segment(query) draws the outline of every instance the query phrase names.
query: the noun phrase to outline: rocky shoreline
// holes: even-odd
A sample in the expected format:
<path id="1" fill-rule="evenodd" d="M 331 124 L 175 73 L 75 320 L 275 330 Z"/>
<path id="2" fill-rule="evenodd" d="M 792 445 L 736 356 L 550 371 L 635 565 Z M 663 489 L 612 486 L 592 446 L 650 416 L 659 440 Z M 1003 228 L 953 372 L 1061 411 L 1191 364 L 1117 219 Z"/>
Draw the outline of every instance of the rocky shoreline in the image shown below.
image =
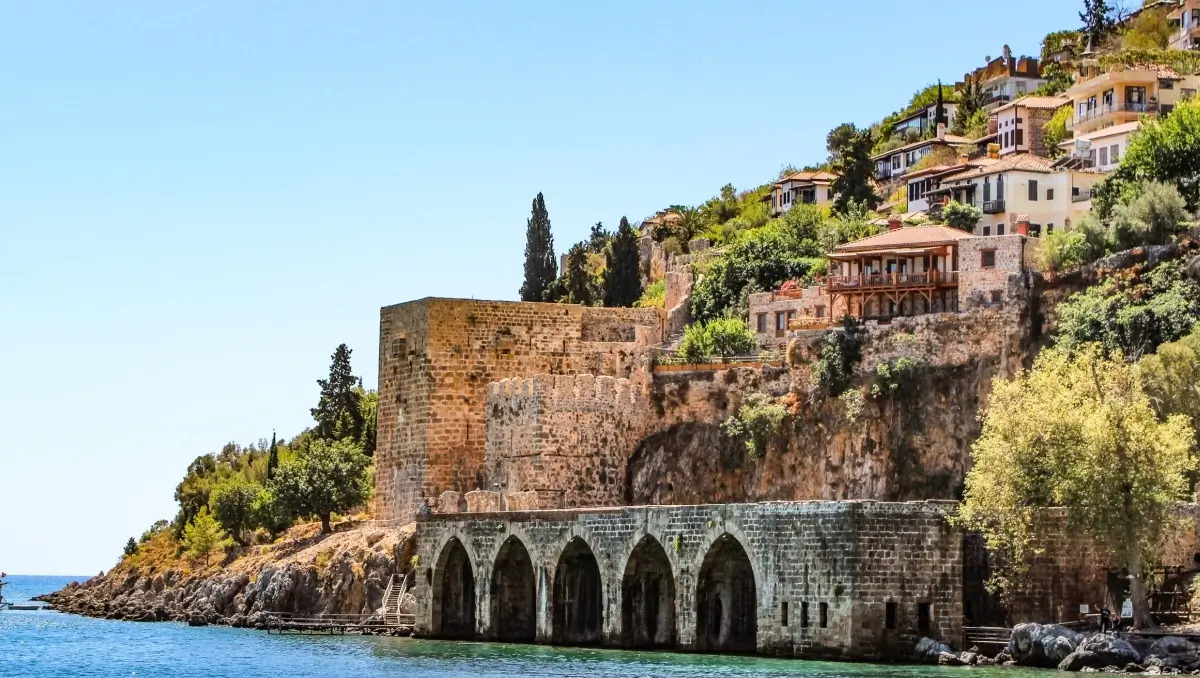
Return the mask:
<path id="1" fill-rule="evenodd" d="M 356 615 L 366 624 L 376 618 L 391 576 L 402 572 L 412 555 L 411 531 L 387 531 L 353 527 L 333 534 L 292 540 L 277 547 L 259 547 L 258 554 L 244 554 L 214 571 L 196 573 L 174 568 L 159 570 L 121 566 L 82 583 L 73 583 L 59 591 L 37 598 L 59 611 L 93 617 L 129 621 L 174 621 L 197 625 L 217 624 L 238 627 L 265 628 L 270 613 L 284 613 L 301 616 L 334 615 Z"/>
<path id="2" fill-rule="evenodd" d="M 986 657 L 975 648 L 956 654 L 943 644 L 928 638 L 921 639 L 914 651 L 914 659 L 919 662 L 955 666 L 994 665 L 1036 667 L 1087 673 L 1095 672 L 1160 675 L 1200 675 L 1200 644 L 1180 636 L 1165 635 L 1155 638 L 1117 634 L 1082 633 L 1063 626 L 1030 623 L 1015 626 L 1006 648 L 994 657 Z"/>

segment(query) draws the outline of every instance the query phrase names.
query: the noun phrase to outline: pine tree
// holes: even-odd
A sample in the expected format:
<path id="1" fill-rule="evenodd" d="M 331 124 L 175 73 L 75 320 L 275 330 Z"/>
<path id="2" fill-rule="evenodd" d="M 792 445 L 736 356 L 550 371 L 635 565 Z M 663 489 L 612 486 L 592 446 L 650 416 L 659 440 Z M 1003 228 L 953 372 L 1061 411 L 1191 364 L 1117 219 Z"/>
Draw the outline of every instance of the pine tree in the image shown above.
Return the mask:
<path id="1" fill-rule="evenodd" d="M 604 227 L 602 222 L 597 222 L 591 229 L 589 239 L 587 243 L 589 248 L 592 252 L 599 253 L 603 252 L 605 248 L 612 236 Z"/>
<path id="2" fill-rule="evenodd" d="M 547 290 L 557 277 L 557 267 L 550 222 L 542 193 L 539 192 L 533 201 L 531 216 L 527 223 L 524 271 L 524 282 L 520 290 L 521 301 L 543 302 L 552 300 L 547 298 Z"/>
<path id="3" fill-rule="evenodd" d="M 183 545 L 190 556 L 197 560 L 203 559 L 205 567 L 209 564 L 210 557 L 212 553 L 229 545 L 230 541 L 215 519 L 209 512 L 207 507 L 202 507 L 190 523 L 185 527 L 182 541 Z"/>
<path id="4" fill-rule="evenodd" d="M 1084 11 L 1079 13 L 1079 17 L 1084 26 L 1083 32 L 1087 39 L 1087 52 L 1092 52 L 1102 47 L 1105 40 L 1116 28 L 1116 21 L 1114 17 L 1114 9 L 1104 0 L 1084 0 Z"/>
<path id="5" fill-rule="evenodd" d="M 275 430 L 273 430 L 268 456 L 266 471 L 266 477 L 268 481 L 272 478 L 279 464 L 278 449 Z"/>
<path id="6" fill-rule="evenodd" d="M 942 84 L 939 79 L 938 84 L 937 97 L 935 111 L 935 119 L 934 124 L 936 129 L 938 125 L 947 124 Z"/>
<path id="7" fill-rule="evenodd" d="M 133 537 L 130 537 L 126 544 L 124 548 L 124 556 L 131 556 L 136 555 L 139 549 L 139 545 L 138 544 Z"/>
<path id="8" fill-rule="evenodd" d="M 586 244 L 581 242 L 573 246 L 568 252 L 565 272 L 567 297 L 570 303 L 579 304 L 589 306 L 594 304 L 595 298 L 592 279 L 587 267 L 588 250 Z"/>
<path id="9" fill-rule="evenodd" d="M 873 184 L 874 166 L 870 156 L 874 136 L 869 128 L 859 132 L 836 161 L 833 167 L 838 176 L 831 185 L 836 196 L 833 207 L 834 212 L 845 215 L 852 205 L 863 205 L 869 210 L 875 210 L 880 201 Z"/>
<path id="10" fill-rule="evenodd" d="M 606 269 L 604 277 L 604 307 L 630 307 L 642 296 L 642 286 L 639 268 L 639 250 L 636 236 L 627 219 L 622 217 L 619 227 L 610 247 L 606 252 Z"/>
<path id="11" fill-rule="evenodd" d="M 363 425 L 360 403 L 359 379 L 353 375 L 350 362 L 351 350 L 344 344 L 340 344 L 332 355 L 329 379 L 318 380 L 321 390 L 318 406 L 309 410 L 317 423 L 315 431 L 318 438 L 333 440 L 349 437 L 357 441 L 360 437 Z"/>

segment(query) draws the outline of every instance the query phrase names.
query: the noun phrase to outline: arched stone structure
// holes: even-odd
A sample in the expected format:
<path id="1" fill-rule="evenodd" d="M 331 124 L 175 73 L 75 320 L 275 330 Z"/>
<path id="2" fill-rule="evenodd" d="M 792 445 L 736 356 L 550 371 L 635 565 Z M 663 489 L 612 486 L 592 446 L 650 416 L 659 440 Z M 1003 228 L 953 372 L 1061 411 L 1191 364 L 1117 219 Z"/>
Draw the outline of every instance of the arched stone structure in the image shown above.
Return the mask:
<path id="1" fill-rule="evenodd" d="M 705 556 L 699 573 L 696 598 L 696 649 L 703 652 L 755 652 L 757 648 L 757 589 L 751 562 L 742 544 L 727 532 L 716 539 Z"/>
<path id="2" fill-rule="evenodd" d="M 434 634 L 444 638 L 468 639 L 473 638 L 476 632 L 476 603 L 475 580 L 469 556 L 464 546 L 457 537 L 452 537 L 444 546 L 436 564 L 436 574 L 433 582 L 435 603 L 432 610 Z"/>
<path id="3" fill-rule="evenodd" d="M 675 608 L 676 603 L 675 580 L 670 562 L 665 551 L 659 541 L 649 534 L 640 540 L 627 561 L 622 582 L 622 646 L 628 648 L 666 649 L 675 648 L 677 641 L 677 634 Z"/>
<path id="4" fill-rule="evenodd" d="M 601 643 L 603 618 L 602 585 L 600 570 L 592 550 L 582 538 L 574 537 L 564 549 L 558 561 L 554 576 L 552 610 L 553 623 L 552 642 L 556 644 L 575 645 L 595 645 Z"/>
<path id="5" fill-rule="evenodd" d="M 524 543 L 517 536 L 510 536 L 501 546 L 493 563 L 490 591 L 490 623 L 491 635 L 494 639 L 509 642 L 534 642 L 536 635 L 536 580 L 532 561 Z"/>

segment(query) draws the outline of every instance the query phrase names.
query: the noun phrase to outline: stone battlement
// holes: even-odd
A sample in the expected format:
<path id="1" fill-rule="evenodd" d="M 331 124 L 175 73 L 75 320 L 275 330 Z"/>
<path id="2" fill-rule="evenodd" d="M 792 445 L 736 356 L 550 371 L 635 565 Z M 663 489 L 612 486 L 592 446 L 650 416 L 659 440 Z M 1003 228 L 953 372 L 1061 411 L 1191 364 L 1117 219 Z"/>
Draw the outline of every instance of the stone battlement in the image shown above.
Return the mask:
<path id="1" fill-rule="evenodd" d="M 638 399 L 635 385 L 628 379 L 586 374 L 570 375 L 542 375 L 508 378 L 487 385 L 487 405 L 489 409 L 496 407 L 524 407 L 531 406 L 565 410 L 590 410 L 606 407 L 615 408 L 636 406 Z"/>

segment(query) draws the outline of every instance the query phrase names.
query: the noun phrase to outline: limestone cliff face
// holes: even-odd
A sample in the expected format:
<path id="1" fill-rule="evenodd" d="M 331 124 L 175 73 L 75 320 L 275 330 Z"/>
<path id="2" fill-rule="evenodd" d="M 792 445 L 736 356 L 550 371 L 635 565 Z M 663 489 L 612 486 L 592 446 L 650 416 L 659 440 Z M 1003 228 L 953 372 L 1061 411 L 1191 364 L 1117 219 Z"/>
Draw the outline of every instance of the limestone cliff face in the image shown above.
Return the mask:
<path id="1" fill-rule="evenodd" d="M 89 616 L 138 621 L 186 621 L 193 624 L 227 624 L 235 626 L 261 626 L 265 612 L 285 612 L 303 615 L 332 614 L 371 615 L 379 609 L 390 577 L 407 568 L 414 551 L 411 526 L 404 530 L 363 528 L 351 529 L 324 536 L 316 535 L 289 539 L 268 547 L 248 547 L 257 553 L 240 557 L 224 566 L 195 574 L 182 567 L 178 568 L 137 567 L 124 563 L 81 584 L 73 584 L 44 598 L 59 610 Z"/>

